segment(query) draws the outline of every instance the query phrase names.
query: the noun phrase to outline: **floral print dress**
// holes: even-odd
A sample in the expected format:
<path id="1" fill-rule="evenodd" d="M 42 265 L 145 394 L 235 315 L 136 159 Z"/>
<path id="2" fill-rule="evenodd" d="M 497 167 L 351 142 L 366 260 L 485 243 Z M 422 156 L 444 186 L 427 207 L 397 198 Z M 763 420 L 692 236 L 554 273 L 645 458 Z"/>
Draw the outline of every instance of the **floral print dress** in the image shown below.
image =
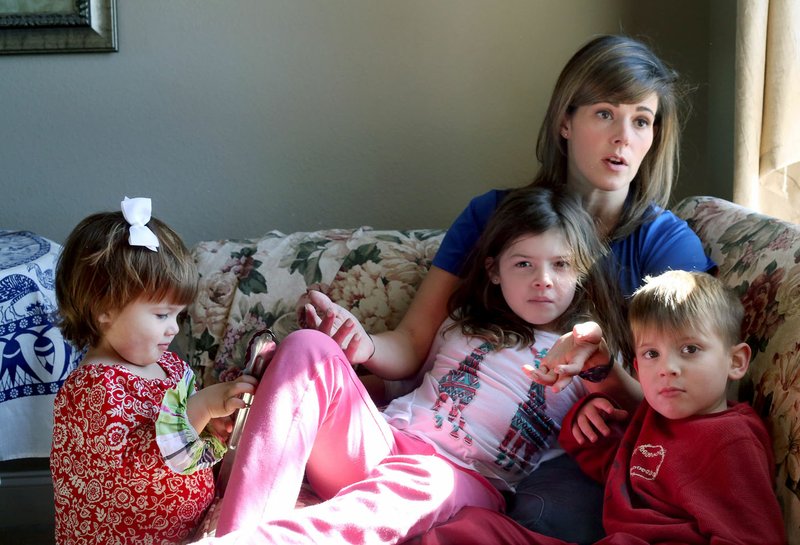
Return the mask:
<path id="1" fill-rule="evenodd" d="M 191 535 L 199 524 L 214 495 L 213 473 L 207 466 L 187 474 L 176 473 L 166 463 L 156 440 L 156 424 L 166 392 L 177 388 L 188 370 L 185 362 L 172 352 L 165 352 L 158 362 L 168 375 L 166 379 L 147 379 L 134 375 L 122 366 L 97 364 L 80 366 L 71 373 L 55 399 L 53 444 L 51 454 L 51 470 L 53 475 L 56 515 L 56 539 L 58 544 L 148 544 L 179 543 Z"/>

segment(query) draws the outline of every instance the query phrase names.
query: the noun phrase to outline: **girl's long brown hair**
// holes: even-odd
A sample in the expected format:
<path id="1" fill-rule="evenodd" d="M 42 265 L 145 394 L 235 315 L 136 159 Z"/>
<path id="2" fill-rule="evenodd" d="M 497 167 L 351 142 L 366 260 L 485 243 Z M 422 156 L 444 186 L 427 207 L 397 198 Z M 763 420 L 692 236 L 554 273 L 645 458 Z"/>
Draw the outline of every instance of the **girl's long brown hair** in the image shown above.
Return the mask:
<path id="1" fill-rule="evenodd" d="M 502 252 L 521 237 L 540 234 L 555 229 L 563 234 L 571 251 L 570 262 L 579 277 L 575 295 L 570 307 L 561 315 L 557 328 L 563 333 L 579 322 L 590 318 L 599 322 L 604 331 L 621 331 L 621 341 L 616 334 L 606 338 L 613 350 L 619 350 L 627 337 L 623 300 L 617 285 L 611 259 L 606 258 L 609 250 L 598 238 L 592 218 L 588 215 L 577 198 L 564 192 L 541 187 L 528 187 L 515 190 L 508 194 L 494 213 L 467 260 L 464 267 L 465 275 L 448 301 L 449 316 L 455 321 L 453 327 L 460 327 L 464 335 L 482 338 L 493 344 L 496 348 L 529 345 L 534 341 L 534 327 L 514 313 L 505 301 L 500 286 L 492 283 L 486 264 L 488 259 L 495 263 Z"/>

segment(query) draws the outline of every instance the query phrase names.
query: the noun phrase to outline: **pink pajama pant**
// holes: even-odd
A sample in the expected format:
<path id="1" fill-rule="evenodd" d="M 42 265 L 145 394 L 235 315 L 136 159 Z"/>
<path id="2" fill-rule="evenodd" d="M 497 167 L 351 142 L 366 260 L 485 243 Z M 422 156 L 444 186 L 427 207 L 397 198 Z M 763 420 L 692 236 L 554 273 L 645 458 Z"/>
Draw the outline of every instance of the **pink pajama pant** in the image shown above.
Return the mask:
<path id="1" fill-rule="evenodd" d="M 495 510 L 503 509 L 503 497 L 484 480 L 434 454 L 430 446 L 393 429 L 380 414 L 337 344 L 327 336 L 314 330 L 303 330 L 290 334 L 281 344 L 259 385 L 239 445 L 232 473 L 223 499 L 216 536 L 199 543 L 263 544 L 272 543 L 311 543 L 386 544 L 397 543 L 420 534 L 457 513 L 463 506 L 477 506 Z M 316 491 L 325 501 L 317 505 L 294 510 L 304 473 Z"/>

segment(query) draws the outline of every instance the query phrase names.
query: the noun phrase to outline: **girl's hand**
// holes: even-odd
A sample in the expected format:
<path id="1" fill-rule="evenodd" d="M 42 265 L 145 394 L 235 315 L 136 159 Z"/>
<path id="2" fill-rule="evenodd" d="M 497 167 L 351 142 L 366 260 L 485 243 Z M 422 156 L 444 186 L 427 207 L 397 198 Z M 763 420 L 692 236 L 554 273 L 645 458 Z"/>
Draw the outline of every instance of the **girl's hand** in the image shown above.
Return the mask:
<path id="1" fill-rule="evenodd" d="M 212 419 L 226 417 L 230 415 L 237 410 L 245 407 L 245 403 L 240 396 L 245 393 L 254 394 L 258 380 L 250 375 L 242 375 L 234 381 L 218 383 L 205 387 L 189 397 L 187 404 L 187 415 L 191 424 L 198 432 L 204 429 Z"/>
<path id="2" fill-rule="evenodd" d="M 352 364 L 359 364 L 368 361 L 374 353 L 375 349 L 374 343 L 361 324 L 350 312 L 334 302 L 327 295 L 315 290 L 309 290 L 305 297 L 301 298 L 301 306 L 298 310 L 298 320 L 301 326 L 305 328 L 315 329 L 331 337 L 341 348 L 345 355 Z"/>
<path id="3" fill-rule="evenodd" d="M 579 409 L 578 413 L 574 419 L 571 431 L 576 441 L 581 445 L 587 440 L 593 443 L 597 441 L 599 434 L 606 437 L 612 432 L 608 422 L 622 422 L 627 419 L 628 415 L 627 411 L 615 407 L 607 398 L 601 397 L 596 397 L 589 400 Z"/>
<path id="4" fill-rule="evenodd" d="M 607 365 L 610 358 L 609 351 L 603 338 L 600 326 L 595 322 L 587 322 L 575 325 L 572 331 L 563 335 L 548 352 L 538 370 L 529 365 L 523 368 L 527 375 L 533 380 L 541 384 L 552 387 L 554 392 L 558 392 L 567 386 L 575 375 L 594 367 Z"/>

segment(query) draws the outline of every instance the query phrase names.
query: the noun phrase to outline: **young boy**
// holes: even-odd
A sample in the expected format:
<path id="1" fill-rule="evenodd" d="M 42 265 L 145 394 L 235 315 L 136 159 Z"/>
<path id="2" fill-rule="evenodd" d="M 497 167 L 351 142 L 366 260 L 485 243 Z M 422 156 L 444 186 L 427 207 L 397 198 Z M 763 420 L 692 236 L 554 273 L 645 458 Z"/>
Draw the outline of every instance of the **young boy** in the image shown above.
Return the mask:
<path id="1" fill-rule="evenodd" d="M 706 273 L 670 271 L 650 279 L 634 293 L 628 317 L 634 338 L 635 365 L 645 398 L 626 427 L 621 424 L 628 414 L 602 395 L 591 395 L 578 402 L 564 419 L 559 441 L 587 474 L 605 483 L 603 524 L 608 536 L 598 543 L 611 544 L 688 543 L 731 543 L 772 545 L 786 543 L 780 509 L 773 490 L 774 464 L 769 434 L 756 413 L 745 403 L 727 403 L 726 392 L 728 381 L 742 379 L 748 368 L 751 348 L 739 340 L 743 311 L 741 303 L 719 280 Z M 466 509 L 458 515 L 460 522 L 435 529 L 422 543 L 476 543 L 490 533 L 494 543 L 551 545 L 562 542 L 527 531 L 506 518 L 471 517 Z M 480 520 L 481 528 L 468 529 L 469 520 Z"/>

